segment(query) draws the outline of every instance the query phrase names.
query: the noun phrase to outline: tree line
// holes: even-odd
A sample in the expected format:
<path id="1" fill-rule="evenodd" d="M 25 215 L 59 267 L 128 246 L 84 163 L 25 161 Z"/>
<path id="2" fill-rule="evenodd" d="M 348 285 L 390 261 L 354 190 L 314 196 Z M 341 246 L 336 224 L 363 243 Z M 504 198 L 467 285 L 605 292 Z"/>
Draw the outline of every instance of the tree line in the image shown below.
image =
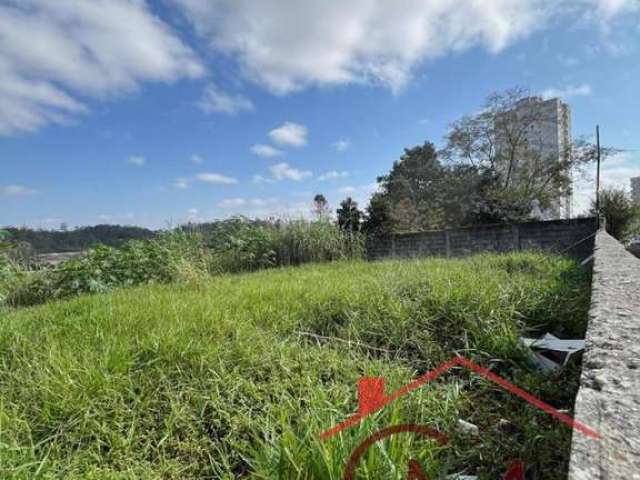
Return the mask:
<path id="1" fill-rule="evenodd" d="M 4 228 L 6 242 L 10 241 L 15 246 L 32 251 L 36 253 L 65 252 L 86 250 L 99 244 L 115 247 L 121 246 L 126 240 L 139 239 L 150 239 L 155 235 L 153 231 L 145 228 L 134 226 L 110 225 L 103 225 L 88 226 L 69 229 L 63 225 L 60 230 L 37 230 L 24 227 L 10 227 Z"/>
<path id="2" fill-rule="evenodd" d="M 565 198 L 572 193 L 572 181 L 596 156 L 596 145 L 581 137 L 551 149 L 546 144 L 545 128 L 556 125 L 556 117 L 543 108 L 544 99 L 532 96 L 525 89 L 515 88 L 502 93 L 490 95 L 479 112 L 462 117 L 451 125 L 444 139 L 444 146 L 439 149 L 430 141 L 404 150 L 386 174 L 377 177 L 378 188 L 363 211 L 350 196 L 343 200 L 336 211 L 337 225 L 344 231 L 376 235 L 468 226 L 481 224 L 526 221 L 556 207 L 560 199 Z M 26 245 L 37 252 L 61 252 L 87 249 L 98 244 L 117 246 L 130 239 L 149 239 L 155 232 L 141 227 L 113 225 L 98 225 L 70 230 L 65 228 L 55 231 L 9 228 L 5 229 L 12 243 Z M 629 225 L 640 225 L 637 209 L 625 191 L 607 190 L 602 193 L 600 213 L 608 218 L 608 229 L 618 238 L 629 234 Z M 238 222 L 218 221 L 200 224 L 197 229 L 212 245 L 226 238 L 229 232 L 247 225 L 277 227 L 279 220 L 243 220 Z M 330 207 L 324 195 L 318 193 L 313 200 L 313 212 L 318 219 L 329 220 L 331 216 Z M 614 149 L 606 148 L 601 151 L 603 158 L 615 153 Z M 596 215 L 595 206 L 590 213 Z"/>
<path id="3" fill-rule="evenodd" d="M 337 221 L 342 228 L 377 235 L 505 222 L 520 222 L 538 218 L 544 211 L 558 217 L 559 204 L 572 193 L 572 178 L 577 177 L 596 157 L 596 147 L 583 136 L 550 149 L 545 131 L 556 126 L 557 118 L 540 97 L 531 96 L 526 90 L 516 88 L 505 92 L 489 96 L 480 112 L 463 117 L 451 125 L 445 137 L 444 147 L 439 149 L 430 141 L 405 150 L 387 174 L 377 177 L 378 191 L 373 194 L 364 212 L 351 197 L 344 200 L 337 211 Z M 601 150 L 604 159 L 616 151 L 606 148 Z"/>

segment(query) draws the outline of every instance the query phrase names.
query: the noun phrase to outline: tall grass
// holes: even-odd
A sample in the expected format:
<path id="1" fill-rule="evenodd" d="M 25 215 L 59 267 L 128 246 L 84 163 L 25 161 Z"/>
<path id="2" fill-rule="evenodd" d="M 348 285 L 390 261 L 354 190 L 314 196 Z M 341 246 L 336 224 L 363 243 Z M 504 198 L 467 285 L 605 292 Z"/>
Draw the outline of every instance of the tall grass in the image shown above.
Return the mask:
<path id="1" fill-rule="evenodd" d="M 24 273 L 22 268 L 8 256 L 0 253 L 0 308 L 6 304 L 7 298 L 11 292 L 21 280 Z"/>
<path id="2" fill-rule="evenodd" d="M 240 218 L 236 218 L 219 224 L 214 237 L 208 244 L 214 256 L 214 263 L 220 271 L 227 272 L 249 271 L 269 267 L 299 265 L 304 263 L 330 261 L 359 258 L 364 257 L 364 238 L 360 233 L 345 232 L 329 221 L 314 221 L 298 220 L 256 223 Z"/>
<path id="3" fill-rule="evenodd" d="M 392 404 L 364 422 L 323 443 L 317 435 L 357 410 L 356 381 L 362 375 L 383 375 L 390 391 L 459 351 L 559 408 L 570 409 L 577 385 L 577 372 L 568 369 L 558 377 L 542 377 L 527 368 L 516 336 L 552 326 L 554 334 L 584 328 L 589 276 L 574 261 L 537 254 L 514 254 L 503 256 L 487 255 L 461 260 L 433 260 L 318 264 L 212 278 L 196 290 L 185 284 L 142 286 L 14 311 L 0 321 L 0 478 L 137 479 L 338 479 L 351 450 L 374 430 L 396 423 L 424 423 L 452 436 L 446 449 L 407 435 L 399 435 L 368 451 L 359 470 L 359 479 L 404 479 L 407 472 L 400 468 L 410 458 L 419 458 L 433 479 L 444 473 L 465 472 L 486 479 L 500 478 L 508 461 L 517 457 L 539 467 L 542 479 L 560 479 L 566 469 L 571 433 L 567 427 L 466 371 L 457 370 Z M 458 418 L 478 424 L 482 435 L 479 440 L 454 433 Z"/>
<path id="4" fill-rule="evenodd" d="M 218 224 L 214 236 L 205 236 L 196 229 L 178 229 L 163 233 L 150 240 L 130 240 L 119 248 L 98 246 L 88 251 L 85 256 L 67 261 L 55 267 L 37 270 L 21 268 L 0 254 L 0 286 L 0 305 L 17 306 L 33 305 L 86 293 L 101 293 L 119 287 L 127 287 L 144 283 L 168 283 L 178 281 L 200 282 L 206 275 L 256 270 L 263 268 L 296 265 L 307 263 L 362 258 L 364 250 L 363 239 L 359 234 L 346 233 L 328 221 L 251 222 L 243 219 L 234 219 Z"/>

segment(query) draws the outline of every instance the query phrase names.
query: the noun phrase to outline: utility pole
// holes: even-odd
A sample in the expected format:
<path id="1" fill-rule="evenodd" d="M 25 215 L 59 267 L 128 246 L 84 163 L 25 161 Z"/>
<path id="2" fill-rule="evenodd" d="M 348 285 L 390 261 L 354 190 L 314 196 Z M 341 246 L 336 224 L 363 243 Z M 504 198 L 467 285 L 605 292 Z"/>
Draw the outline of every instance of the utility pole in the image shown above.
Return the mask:
<path id="1" fill-rule="evenodd" d="M 596 132 L 597 162 L 596 185 L 596 202 L 597 224 L 598 228 L 600 228 L 600 164 L 601 160 L 600 143 L 599 125 L 596 125 Z"/>

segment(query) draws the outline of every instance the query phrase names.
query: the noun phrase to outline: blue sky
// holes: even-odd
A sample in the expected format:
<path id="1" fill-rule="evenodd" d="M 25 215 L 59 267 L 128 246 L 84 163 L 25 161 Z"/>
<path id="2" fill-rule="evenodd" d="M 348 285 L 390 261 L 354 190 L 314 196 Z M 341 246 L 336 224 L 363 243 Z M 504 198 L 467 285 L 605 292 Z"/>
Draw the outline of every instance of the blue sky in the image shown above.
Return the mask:
<path id="1" fill-rule="evenodd" d="M 626 187 L 629 176 L 640 175 L 640 9 L 638 0 L 573 0 L 562 2 L 535 0 L 476 2 L 447 0 L 392 2 L 369 0 L 279 1 L 131 0 L 0 0 L 0 224 L 56 228 L 61 224 L 123 223 L 159 227 L 191 220 L 202 221 L 234 215 L 295 217 L 308 214 L 314 193 L 325 193 L 333 208 L 349 194 L 364 206 L 378 175 L 385 173 L 405 148 L 428 140 L 440 145 L 449 124 L 462 115 L 478 110 L 489 93 L 519 85 L 539 94 L 564 97 L 573 109 L 573 135 L 589 134 L 599 122 L 605 144 L 625 149 L 603 168 L 604 184 Z M 588 177 L 576 183 L 575 210 L 586 207 L 592 187 Z"/>

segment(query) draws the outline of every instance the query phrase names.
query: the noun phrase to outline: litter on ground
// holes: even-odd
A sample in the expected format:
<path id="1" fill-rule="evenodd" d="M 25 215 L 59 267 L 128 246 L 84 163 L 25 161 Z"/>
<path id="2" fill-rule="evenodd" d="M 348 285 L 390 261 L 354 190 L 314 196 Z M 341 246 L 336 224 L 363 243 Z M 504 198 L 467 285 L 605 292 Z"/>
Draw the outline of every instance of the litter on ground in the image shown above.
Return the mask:
<path id="1" fill-rule="evenodd" d="M 578 353 L 584 350 L 585 346 L 585 340 L 575 339 L 564 340 L 547 333 L 539 339 L 524 338 L 520 338 L 521 343 L 529 348 L 529 362 L 536 368 L 544 372 L 552 372 L 557 371 L 566 366 L 569 361 Z"/>

